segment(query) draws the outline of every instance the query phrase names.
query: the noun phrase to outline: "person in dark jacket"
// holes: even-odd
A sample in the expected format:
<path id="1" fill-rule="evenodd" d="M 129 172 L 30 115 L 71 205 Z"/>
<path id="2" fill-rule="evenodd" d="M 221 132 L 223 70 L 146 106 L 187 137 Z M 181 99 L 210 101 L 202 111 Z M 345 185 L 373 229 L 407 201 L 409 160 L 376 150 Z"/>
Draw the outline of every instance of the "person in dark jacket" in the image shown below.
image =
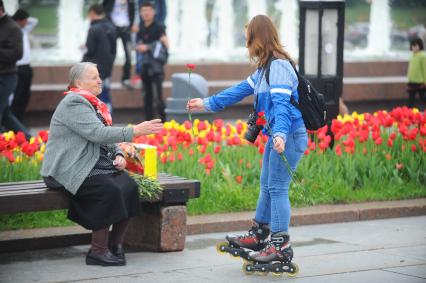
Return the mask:
<path id="1" fill-rule="evenodd" d="M 6 14 L 2 0 L 0 0 L 0 131 L 11 130 L 16 132 L 21 131 L 29 138 L 30 136 L 29 132 L 15 116 L 9 106 L 9 98 L 13 91 L 15 90 L 17 82 L 17 73 L 16 62 L 23 57 L 23 39 L 21 29 L 12 18 Z"/>
<path id="2" fill-rule="evenodd" d="M 23 57 L 16 63 L 17 67 L 18 81 L 14 94 L 13 100 L 11 104 L 11 108 L 15 116 L 23 123 L 25 111 L 29 103 L 31 94 L 31 87 L 33 75 L 33 70 L 31 66 L 31 49 L 29 37 L 30 32 L 36 27 L 38 23 L 38 19 L 31 17 L 28 12 L 22 9 L 18 9 L 12 17 L 17 23 L 20 27 L 23 35 Z"/>
<path id="3" fill-rule="evenodd" d="M 125 62 L 123 66 L 123 72 L 121 80 L 123 86 L 132 89 L 133 87 L 130 82 L 131 60 L 131 30 L 134 23 L 135 15 L 135 0 L 103 0 L 102 4 L 104 8 L 107 17 L 114 25 L 116 29 L 117 37 L 121 39 L 123 46 L 125 54 Z"/>
<path id="4" fill-rule="evenodd" d="M 112 104 L 110 94 L 110 83 L 113 66 L 116 54 L 116 32 L 115 28 L 105 16 L 105 12 L 101 4 L 94 4 L 89 8 L 88 17 L 91 23 L 86 42 L 87 51 L 83 57 L 83 62 L 91 62 L 97 64 L 101 79 L 103 80 L 103 85 L 102 92 L 100 96 L 100 99 L 107 104 L 108 108 L 112 111 Z"/>
<path id="5" fill-rule="evenodd" d="M 165 110 L 165 106 L 162 95 L 162 83 L 164 79 L 164 65 L 167 59 L 167 50 L 169 46 L 167 37 L 165 31 L 165 26 L 155 21 L 155 12 L 154 3 L 147 1 L 142 3 L 140 10 L 143 21 L 140 26 L 137 36 L 137 42 L 136 51 L 142 53 L 142 73 L 141 73 L 144 95 L 144 102 L 145 118 L 151 120 L 154 116 L 154 97 L 156 96 L 157 100 L 156 103 L 157 113 L 164 123 L 166 119 Z"/>

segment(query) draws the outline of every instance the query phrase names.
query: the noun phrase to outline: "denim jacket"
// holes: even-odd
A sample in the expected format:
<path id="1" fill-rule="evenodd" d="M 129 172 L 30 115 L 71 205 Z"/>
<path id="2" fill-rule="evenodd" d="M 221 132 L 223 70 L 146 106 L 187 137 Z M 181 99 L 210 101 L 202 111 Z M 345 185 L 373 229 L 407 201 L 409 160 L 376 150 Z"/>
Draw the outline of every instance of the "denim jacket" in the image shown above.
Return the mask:
<path id="1" fill-rule="evenodd" d="M 292 94 L 297 102 L 298 100 L 298 80 L 293 68 L 288 60 L 277 59 L 271 62 L 269 77 L 269 81 L 270 85 L 266 82 L 264 68 L 259 68 L 245 80 L 213 96 L 203 99 L 205 110 L 215 112 L 223 109 L 228 106 L 236 103 L 248 96 L 253 94 L 258 96 L 258 101 L 256 106 L 256 98 L 253 100 L 256 107 L 256 112 L 264 111 L 265 115 L 274 137 L 278 136 L 283 138 L 284 142 L 286 142 L 288 134 L 293 132 L 304 124 L 300 111 L 290 103 L 290 98 Z M 270 134 L 264 130 L 264 134 Z"/>

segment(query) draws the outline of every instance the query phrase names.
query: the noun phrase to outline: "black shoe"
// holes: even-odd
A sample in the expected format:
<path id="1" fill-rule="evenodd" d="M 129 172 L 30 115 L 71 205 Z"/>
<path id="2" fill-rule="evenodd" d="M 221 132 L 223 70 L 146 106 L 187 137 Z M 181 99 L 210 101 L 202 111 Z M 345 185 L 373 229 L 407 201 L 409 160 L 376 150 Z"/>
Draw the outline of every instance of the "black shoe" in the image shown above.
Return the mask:
<path id="1" fill-rule="evenodd" d="M 132 84 L 130 80 L 126 79 L 128 80 L 122 80 L 121 82 L 122 86 L 129 90 L 134 90 L 135 88 Z"/>
<path id="2" fill-rule="evenodd" d="M 124 247 L 123 249 L 123 244 L 117 244 L 115 245 L 111 245 L 110 249 L 112 254 L 116 256 L 117 258 L 121 259 L 125 262 L 126 262 L 125 258 Z"/>
<path id="3" fill-rule="evenodd" d="M 111 266 L 121 266 L 125 265 L 125 261 L 124 260 L 119 258 L 114 255 L 109 251 L 102 255 L 98 255 L 90 250 L 89 251 L 86 256 L 86 264 L 89 265 Z"/>

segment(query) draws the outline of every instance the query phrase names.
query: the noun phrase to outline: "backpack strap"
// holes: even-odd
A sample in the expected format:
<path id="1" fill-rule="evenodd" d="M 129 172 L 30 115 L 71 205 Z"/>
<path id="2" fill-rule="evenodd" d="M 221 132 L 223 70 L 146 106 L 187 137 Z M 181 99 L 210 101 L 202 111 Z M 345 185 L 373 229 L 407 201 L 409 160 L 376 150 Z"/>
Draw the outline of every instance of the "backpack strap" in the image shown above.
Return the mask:
<path id="1" fill-rule="evenodd" d="M 270 85 L 269 80 L 270 68 L 273 61 L 277 59 L 273 56 L 269 58 L 265 67 L 266 71 L 265 72 L 265 78 L 268 85 Z M 298 108 L 299 106 L 298 102 L 296 101 L 292 95 L 290 97 L 290 103 L 294 106 Z M 291 64 L 292 67 L 295 72 L 299 82 L 300 82 L 300 79 L 299 74 L 295 67 Z"/>

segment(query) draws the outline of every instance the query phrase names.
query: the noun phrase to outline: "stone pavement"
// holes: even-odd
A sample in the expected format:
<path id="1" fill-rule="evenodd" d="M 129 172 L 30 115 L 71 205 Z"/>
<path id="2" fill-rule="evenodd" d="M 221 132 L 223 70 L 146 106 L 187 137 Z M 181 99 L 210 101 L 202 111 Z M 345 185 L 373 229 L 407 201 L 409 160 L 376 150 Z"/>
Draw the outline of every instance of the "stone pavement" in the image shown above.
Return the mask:
<path id="1" fill-rule="evenodd" d="M 127 252 L 128 265 L 124 267 L 103 267 L 85 266 L 84 255 L 89 246 L 75 246 L 70 248 L 3 254 L 0 258 L 0 282 L 95 282 L 258 282 L 271 282 L 282 281 L 299 283 L 312 282 L 318 283 L 351 282 L 375 283 L 380 282 L 391 283 L 426 282 L 426 216 L 411 217 L 329 224 L 311 225 L 292 227 L 290 231 L 296 256 L 294 261 L 300 266 L 300 275 L 296 278 L 267 276 L 263 277 L 256 275 L 246 276 L 241 270 L 242 261 L 234 259 L 227 255 L 221 255 L 216 252 L 215 244 L 223 239 L 224 233 L 203 234 L 188 236 L 184 252 L 167 253 Z"/>

